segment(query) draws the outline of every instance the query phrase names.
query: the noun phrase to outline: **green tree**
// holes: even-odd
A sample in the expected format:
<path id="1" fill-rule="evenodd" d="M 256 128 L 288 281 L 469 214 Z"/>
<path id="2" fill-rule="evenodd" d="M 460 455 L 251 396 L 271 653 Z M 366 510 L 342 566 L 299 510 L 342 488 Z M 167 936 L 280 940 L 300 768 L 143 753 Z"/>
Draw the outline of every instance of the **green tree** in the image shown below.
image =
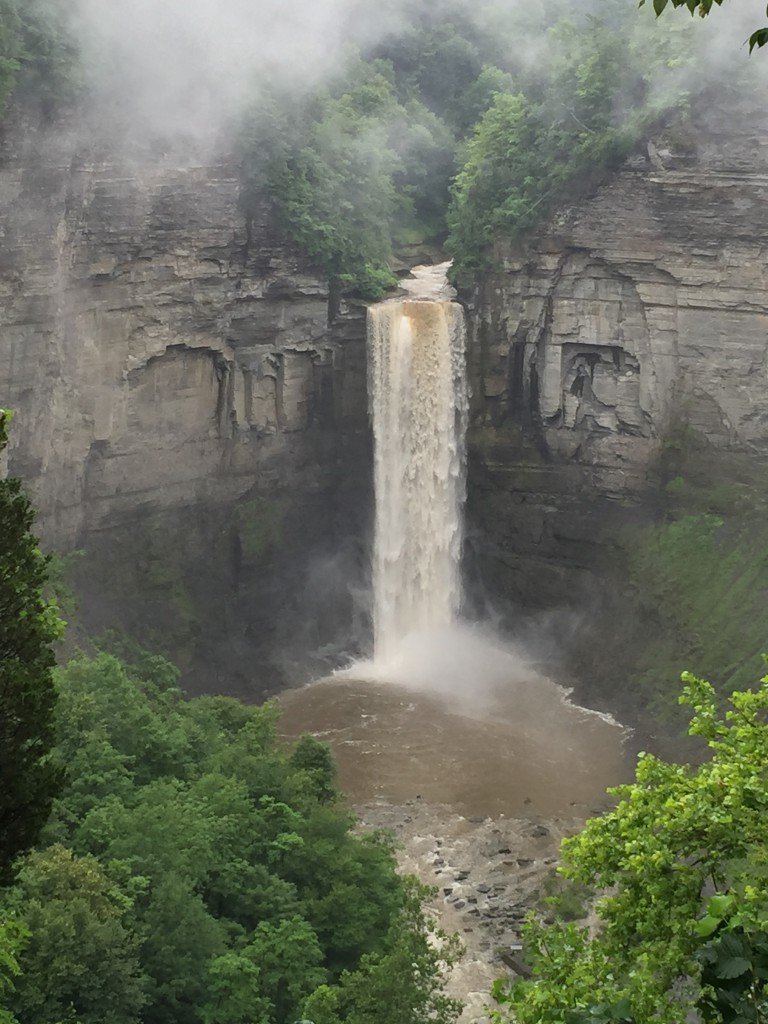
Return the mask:
<path id="1" fill-rule="evenodd" d="M 35 514 L 17 479 L 4 479 L 0 481 L 0 883 L 9 879 L 14 859 L 34 843 L 49 814 L 52 801 L 61 784 L 61 770 L 52 757 L 56 693 L 52 675 L 55 659 L 53 646 L 63 630 L 54 605 L 43 598 L 48 563 L 31 531 Z M 9 414 L 0 409 L 0 454 L 6 446 Z"/>
<path id="2" fill-rule="evenodd" d="M 301 1002 L 328 978 L 323 966 L 324 956 L 317 936 L 307 921 L 298 916 L 281 921 L 278 925 L 263 921 L 256 929 L 244 953 L 259 970 L 259 990 L 269 1007 L 270 1024 L 285 1024 L 296 1019 Z"/>
<path id="3" fill-rule="evenodd" d="M 392 179 L 398 160 L 387 143 L 386 116 L 395 103 L 392 85 L 381 67 L 361 64 L 347 91 L 338 96 L 322 97 L 318 114 L 310 120 L 299 145 L 280 164 L 273 166 L 270 178 L 281 219 L 293 238 L 328 275 L 333 285 L 351 288 L 370 298 L 378 298 L 395 280 L 388 266 L 391 253 L 391 225 L 398 202 Z"/>
<path id="4" fill-rule="evenodd" d="M 446 974 L 463 950 L 458 938 L 437 931 L 423 909 L 431 891 L 410 878 L 405 884 L 405 900 L 399 913 L 393 918 L 382 949 L 364 956 L 356 970 L 344 972 L 337 987 L 321 986 L 304 1002 L 302 1016 L 318 1024 L 400 1024 L 407 1021 L 453 1024 L 461 1009 L 461 1004 L 445 994 Z"/>
<path id="5" fill-rule="evenodd" d="M 212 960 L 209 967 L 206 988 L 206 998 L 201 1010 L 201 1024 L 269 1024 L 271 1008 L 269 1001 L 261 996 L 261 974 L 259 966 L 246 953 L 228 952 Z"/>
<path id="6" fill-rule="evenodd" d="M 306 735 L 299 738 L 294 747 L 289 760 L 291 767 L 304 776 L 311 791 L 317 802 L 324 804 L 332 803 L 338 796 L 336 785 L 336 768 L 332 753 L 327 744 L 322 743 L 312 736 Z"/>
<path id="7" fill-rule="evenodd" d="M 225 953 L 227 946 L 225 922 L 217 920 L 208 912 L 203 900 L 185 880 L 170 874 L 159 881 L 151 890 L 146 905 L 138 914 L 137 931 L 143 938 L 141 962 L 149 978 L 148 991 L 149 1001 L 142 1015 L 144 1024 L 196 1024 L 200 1019 L 200 1010 L 206 998 L 206 978 L 208 966 L 213 959 Z"/>
<path id="8" fill-rule="evenodd" d="M 0 924 L 0 1024 L 18 1024 L 16 1017 L 6 1008 L 15 990 L 15 982 L 20 973 L 19 956 L 24 943 L 28 936 L 27 931 L 17 919 L 3 914 Z"/>
<path id="9" fill-rule="evenodd" d="M 577 924 L 544 926 L 532 919 L 527 928 L 527 955 L 533 971 L 532 980 L 496 984 L 495 995 L 501 1005 L 498 1020 L 514 1019 L 518 1024 L 581 1024 L 622 1021 L 632 1024 L 678 1024 L 695 1007 L 705 1021 L 751 1024 L 766 1020 L 768 962 L 768 675 L 756 691 L 734 692 L 727 715 L 720 717 L 711 685 L 688 675 L 681 702 L 694 709 L 689 734 L 706 740 L 711 757 L 698 767 L 667 763 L 647 753 L 639 757 L 635 783 L 614 790 L 620 802 L 614 810 L 587 823 L 582 833 L 563 844 L 564 876 L 605 892 L 596 908 L 601 927 L 595 934 Z"/>
<path id="10" fill-rule="evenodd" d="M 319 937 L 326 954 L 326 963 L 335 978 L 344 970 L 353 969 L 363 953 L 377 951 L 393 917 L 399 912 L 403 898 L 402 882 L 386 867 L 394 862 L 394 852 L 391 843 L 381 835 L 355 836 L 350 832 L 355 819 L 331 807 L 319 807 L 296 824 L 295 841 L 286 843 L 287 835 L 283 833 L 279 865 L 280 875 L 294 884 L 303 901 L 305 916 Z"/>
<path id="11" fill-rule="evenodd" d="M 482 118 L 487 110 L 491 107 L 497 94 L 511 93 L 515 91 L 513 75 L 493 65 L 485 64 L 477 77 L 461 95 L 461 104 L 459 110 L 461 132 L 462 136 L 469 135 Z"/>
<path id="12" fill-rule="evenodd" d="M 76 48 L 67 21 L 66 7 L 53 0 L 0 0 L 0 116 L 11 96 L 23 93 L 25 103 L 37 102 L 45 115 L 58 103 L 73 95 L 78 83 L 79 75 Z"/>
<path id="13" fill-rule="evenodd" d="M 684 7 L 693 15 L 704 17 L 710 14 L 715 5 L 722 6 L 724 0 L 652 0 L 653 9 L 657 16 L 661 15 L 670 4 L 674 8 Z M 754 31 L 749 38 L 750 54 L 753 49 L 762 47 L 768 44 L 768 27 L 763 27 Z M 639 0 L 639 6 L 644 6 L 647 0 Z"/>
<path id="14" fill-rule="evenodd" d="M 547 65 L 545 87 L 534 78 L 521 76 L 515 87 L 496 69 L 485 69 L 475 85 L 479 92 L 485 89 L 492 100 L 464 146 L 462 164 L 453 184 L 451 204 L 447 216 L 449 231 L 447 247 L 454 260 L 453 276 L 462 284 L 471 284 L 480 272 L 492 266 L 492 247 L 499 234 L 515 241 L 537 226 L 556 206 L 598 182 L 606 169 L 620 162 L 662 111 L 668 113 L 684 102 L 678 90 L 664 90 L 669 65 L 680 58 L 675 45 L 660 45 L 658 40 L 645 38 L 639 46 L 640 27 L 629 33 L 625 21 L 626 10 L 607 0 L 600 17 L 560 19 L 548 30 L 554 53 Z"/>
<path id="15" fill-rule="evenodd" d="M 1 112 L 16 83 L 16 78 L 21 66 L 20 59 L 22 51 L 22 29 L 16 0 L 0 0 L 0 110 Z"/>
<path id="16" fill-rule="evenodd" d="M 15 1005 L 21 1024 L 71 1024 L 69 1003 L 80 1024 L 95 1024 L 92 1009 L 101 991 L 105 1008 L 131 989 L 121 949 L 137 966 L 143 1024 L 290 1024 L 312 992 L 327 985 L 335 992 L 342 974 L 363 969 L 379 987 L 396 966 L 401 986 L 415 993 L 410 1011 L 402 1000 L 398 1024 L 419 1024 L 419 980 L 427 962 L 415 954 L 430 948 L 426 925 L 407 911 L 408 887 L 398 875 L 391 843 L 381 837 L 355 835 L 353 818 L 337 804 L 334 765 L 327 747 L 308 736 L 287 750 L 277 741 L 277 706 L 250 707 L 228 697 L 182 699 L 173 669 L 164 661 L 134 652 L 128 665 L 107 654 L 76 660 L 55 673 L 61 697 L 57 714 L 58 750 L 67 763 L 67 777 L 41 839 L 53 845 L 31 856 L 7 900 L 33 932 Z M 394 931 L 413 946 L 386 970 L 382 958 L 394 956 Z M 89 967 L 99 935 L 105 947 L 104 966 Z M 114 1013 L 101 1015 L 119 1023 L 128 1013 L 117 1002 Z M 344 1005 L 365 1001 L 363 983 Z M 429 969 L 440 977 L 437 954 Z M 44 960 L 56 966 L 44 976 Z"/>
<path id="17" fill-rule="evenodd" d="M 8 901 L 31 936 L 19 958 L 20 974 L 12 1004 L 21 1024 L 59 1024 L 72 1010 L 81 1024 L 100 1024 L 107 1019 L 113 1024 L 137 1024 L 145 998 L 145 980 L 138 965 L 138 944 L 126 924 L 131 902 L 109 880 L 93 857 L 78 858 L 61 846 L 30 854 L 19 875 L 19 880 Z"/>
<path id="18" fill-rule="evenodd" d="M 485 265 L 488 248 L 500 230 L 507 228 L 516 233 L 535 224 L 542 197 L 539 193 L 540 168 L 536 145 L 538 129 L 534 110 L 524 94 L 498 93 L 465 149 L 465 161 L 453 185 L 453 199 L 448 218 L 450 233 L 447 247 L 454 259 L 454 271 L 458 280 L 468 284 Z"/>
<path id="19" fill-rule="evenodd" d="M 338 994 L 341 976 L 354 976 L 354 998 L 344 1004 L 372 1007 L 397 972 L 397 1024 L 420 1024 L 424 1019 L 423 978 L 441 979 L 443 961 L 397 872 L 391 842 L 379 836 L 356 836 L 353 817 L 338 804 L 335 767 L 327 746 L 308 736 L 286 750 L 275 733 L 279 710 L 272 703 L 257 709 L 225 696 L 182 700 L 174 672 L 163 660 L 132 652 L 130 666 L 108 654 L 78 659 L 55 673 L 60 696 L 56 719 L 59 755 L 68 762 L 68 776 L 40 839 L 50 845 L 29 856 L 5 902 L 32 935 L 22 959 L 23 974 L 13 1003 L 20 1024 L 90 1024 L 103 1019 L 125 1024 L 140 1017 L 141 1024 L 291 1024 L 314 991 L 326 988 Z M 13 982 L 11 959 L 4 974 Z"/>

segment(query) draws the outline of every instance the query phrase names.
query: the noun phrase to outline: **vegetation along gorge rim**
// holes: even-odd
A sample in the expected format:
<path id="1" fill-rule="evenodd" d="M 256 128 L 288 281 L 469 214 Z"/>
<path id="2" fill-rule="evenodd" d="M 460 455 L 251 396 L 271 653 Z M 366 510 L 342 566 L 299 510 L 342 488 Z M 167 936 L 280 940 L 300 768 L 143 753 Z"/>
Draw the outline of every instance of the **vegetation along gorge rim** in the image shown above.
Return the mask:
<path id="1" fill-rule="evenodd" d="M 768 646 L 766 500 L 766 185 L 768 170 L 763 11 L 705 0 L 637 5 L 630 0 L 444 1 L 292 0 L 0 1 L 0 1024 L 446 1024 L 494 1019 L 497 1024 L 757 1023 L 766 1017 L 766 697 L 761 656 Z"/>

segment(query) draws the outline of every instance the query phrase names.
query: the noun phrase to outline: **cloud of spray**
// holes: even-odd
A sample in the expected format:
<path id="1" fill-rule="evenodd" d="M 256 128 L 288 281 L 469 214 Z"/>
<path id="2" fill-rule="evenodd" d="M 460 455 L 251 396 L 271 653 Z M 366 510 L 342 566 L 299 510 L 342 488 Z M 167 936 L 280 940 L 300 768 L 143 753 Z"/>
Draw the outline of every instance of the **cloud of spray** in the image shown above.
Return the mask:
<path id="1" fill-rule="evenodd" d="M 554 722 L 568 719 L 569 691 L 542 674 L 537 668 L 532 652 L 520 643 L 503 638 L 493 625 L 464 622 L 440 629 L 414 633 L 405 638 L 396 655 L 389 663 L 359 662 L 335 674 L 339 679 L 358 679 L 391 684 L 438 699 L 444 706 L 465 717 L 482 721 L 506 718 L 527 729 L 551 729 Z"/>
<path id="2" fill-rule="evenodd" d="M 345 790 L 363 802 L 382 795 L 393 801 L 413 800 L 416 793 L 428 803 L 446 804 L 464 814 L 496 815 L 573 812 L 574 805 L 594 807 L 605 787 L 624 778 L 626 733 L 615 721 L 571 704 L 567 691 L 537 672 L 521 649 L 481 628 L 464 625 L 408 637 L 397 660 L 387 666 L 358 664 L 330 679 L 294 694 L 287 710 L 292 733 L 309 728 L 334 744 Z"/>
<path id="3" fill-rule="evenodd" d="M 364 655 L 370 645 L 371 631 L 371 593 L 367 553 L 358 538 L 351 537 L 340 541 L 333 550 L 318 551 L 311 556 L 304 572 L 303 587 L 295 614 L 280 628 L 278 663 L 286 679 L 297 685 L 330 674 L 339 666 Z"/>

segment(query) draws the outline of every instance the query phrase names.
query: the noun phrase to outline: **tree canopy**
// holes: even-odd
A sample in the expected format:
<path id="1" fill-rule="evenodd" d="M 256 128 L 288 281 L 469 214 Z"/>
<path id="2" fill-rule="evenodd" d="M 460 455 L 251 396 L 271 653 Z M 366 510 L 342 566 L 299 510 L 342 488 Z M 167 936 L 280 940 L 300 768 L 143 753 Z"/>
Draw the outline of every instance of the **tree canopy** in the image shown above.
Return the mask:
<path id="1" fill-rule="evenodd" d="M 346 53 L 312 93 L 254 67 L 251 104 L 242 118 L 243 211 L 253 224 L 269 208 L 281 235 L 291 239 L 329 279 L 334 296 L 344 291 L 375 301 L 396 283 L 397 260 L 419 245 L 445 246 L 454 261 L 454 278 L 467 286 L 494 263 L 493 242 L 499 234 L 514 240 L 534 228 L 561 205 L 589 188 L 651 131 L 673 118 L 684 122 L 689 97 L 712 87 L 710 71 L 694 59 L 690 33 L 673 31 L 638 13 L 627 0 L 545 0 L 535 5 L 494 0 L 477 0 L 470 10 L 464 0 L 416 0 L 397 12 L 396 29 Z M 0 107 L 12 95 L 25 102 L 42 101 L 44 107 L 78 84 L 76 25 L 55 0 L 0 0 Z M 718 0 L 654 0 L 658 14 L 670 3 L 707 15 Z M 381 5 L 380 0 L 359 0 L 359 19 Z M 754 33 L 750 46 L 764 45 L 767 29 Z"/>
<path id="2" fill-rule="evenodd" d="M 353 817 L 339 804 L 333 761 L 326 746 L 308 736 L 286 751 L 277 740 L 277 706 L 249 707 L 229 697 L 184 698 L 177 685 L 177 672 L 161 658 L 146 655 L 129 665 L 104 652 L 93 659 L 77 659 L 55 673 L 60 694 L 56 723 L 57 754 L 67 766 L 67 778 L 36 850 L 24 860 L 16 882 L 0 905 L 27 937 L 22 946 L 10 935 L 8 981 L 17 989 L 8 1002 L 19 1024 L 96 1024 L 106 1018 L 119 1024 L 289 1024 L 303 1015 L 305 1002 L 332 1000 L 337 1020 L 389 1024 L 391 999 L 399 1002 L 397 1024 L 417 1024 L 424 1005 L 440 1007 L 440 1024 L 451 1024 L 459 1007 L 442 996 L 444 966 L 455 954 L 454 944 L 434 931 L 421 906 L 427 892 L 398 876 L 391 843 L 383 834 L 355 835 Z M 374 984 L 382 991 L 381 1004 L 366 1009 Z"/>
<path id="3" fill-rule="evenodd" d="M 726 716 L 720 715 L 712 686 L 688 675 L 681 702 L 693 709 L 690 734 L 707 742 L 710 758 L 698 766 L 671 764 L 647 753 L 639 756 L 635 783 L 613 790 L 620 801 L 614 810 L 590 821 L 579 835 L 564 842 L 562 872 L 568 879 L 604 892 L 596 907 L 598 929 L 571 924 L 545 926 L 532 918 L 526 929 L 527 954 L 533 973 L 532 979 L 497 983 L 498 1019 L 523 1024 L 679 1024 L 695 1009 L 707 1024 L 759 1024 L 768 1014 L 768 773 L 768 675 L 754 691 L 734 692 Z"/>
<path id="4" fill-rule="evenodd" d="M 67 28 L 66 6 L 51 0 L 0 0 L 0 115 L 12 94 L 23 95 L 24 101 L 37 103 L 44 114 L 49 114 L 54 104 L 71 93 L 78 74 L 76 44 Z"/>
<path id="5" fill-rule="evenodd" d="M 470 16 L 462 2 L 445 0 L 433 10 L 417 3 L 403 13 L 403 27 L 370 49 L 354 54 L 316 96 L 281 95 L 265 84 L 245 132 L 246 205 L 271 200 L 282 227 L 340 287 L 374 300 L 393 284 L 393 252 L 425 239 L 445 246 L 454 261 L 454 278 L 468 285 L 490 264 L 494 238 L 501 233 L 513 239 L 536 226 L 557 204 L 585 189 L 613 164 L 620 162 L 659 119 L 683 115 L 689 97 L 680 88 L 680 67 L 694 64 L 687 35 L 669 32 L 640 17 L 622 0 L 605 0 L 573 10 L 557 0 L 530 7 L 482 0 Z M 531 62 L 525 52 L 544 47 L 547 60 Z"/>
<path id="6" fill-rule="evenodd" d="M 60 770 L 51 754 L 54 741 L 54 711 L 56 696 L 53 674 L 55 659 L 53 646 L 63 628 L 53 603 L 43 598 L 48 563 L 32 533 L 34 512 L 17 479 L 0 479 L 0 883 L 8 881 L 15 858 L 36 842 L 60 785 Z M 7 445 L 10 414 L 0 409 L 0 456 Z"/>

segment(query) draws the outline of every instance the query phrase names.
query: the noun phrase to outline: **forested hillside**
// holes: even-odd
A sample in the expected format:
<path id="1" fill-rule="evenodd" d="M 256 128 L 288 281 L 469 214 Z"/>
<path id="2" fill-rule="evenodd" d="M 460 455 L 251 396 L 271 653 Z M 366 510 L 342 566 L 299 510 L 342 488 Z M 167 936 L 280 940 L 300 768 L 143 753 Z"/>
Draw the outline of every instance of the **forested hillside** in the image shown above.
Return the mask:
<path id="1" fill-rule="evenodd" d="M 17 102 L 30 102 L 51 116 L 58 105 L 75 97 L 80 77 L 76 32 L 70 22 L 65 9 L 53 0 L 3 0 L 0 4 L 0 113 L 13 96 Z"/>
<path id="2" fill-rule="evenodd" d="M 249 707 L 226 696 L 186 700 L 177 685 L 178 673 L 165 659 L 137 652 L 129 664 L 106 652 L 54 669 L 54 645 L 61 632 L 54 602 L 43 594 L 50 568 L 31 533 L 33 513 L 16 480 L 0 480 L 0 562 L 4 586 L 0 603 L 0 706 L 3 742 L 0 820 L 0 1022 L 14 1024 L 286 1024 L 305 1014 L 320 1022 L 454 1020 L 459 1005 L 442 995 L 443 972 L 457 954 L 456 942 L 436 932 L 421 907 L 429 892 L 413 880 L 397 875 L 392 843 L 381 834 L 354 835 L 354 819 L 341 805 L 330 749 L 307 735 L 287 751 L 277 740 L 278 706 Z M 7 414 L 0 411 L 0 452 L 5 447 Z"/>
<path id="3" fill-rule="evenodd" d="M 374 299 L 394 282 L 390 269 L 393 249 L 425 239 L 440 242 L 454 259 L 453 276 L 467 286 L 486 265 L 493 238 L 500 232 L 513 237 L 535 227 L 565 196 L 572 198 L 627 155 L 648 130 L 665 119 L 684 120 L 689 91 L 681 86 L 683 68 L 692 63 L 693 51 L 688 34 L 659 28 L 651 18 L 639 18 L 623 0 L 607 0 L 589 12 L 555 0 L 535 7 L 483 2 L 470 16 L 463 4 L 448 2 L 413 8 L 400 32 L 355 57 L 317 97 L 273 97 L 266 113 L 260 101 L 249 123 L 251 150 L 245 161 L 251 185 L 272 195 L 287 230 L 340 283 Z M 685 82 L 693 90 L 700 84 L 692 73 Z"/>
<path id="4" fill-rule="evenodd" d="M 687 99 L 706 85 L 706 75 L 696 65 L 691 34 L 679 25 L 659 27 L 649 12 L 643 17 L 622 0 L 579 6 L 555 0 L 534 7 L 484 0 L 470 13 L 460 0 L 442 0 L 437 4 L 412 4 L 384 37 L 357 48 L 353 46 L 319 85 L 308 91 L 254 67 L 250 87 L 252 98 L 236 118 L 235 144 L 243 150 L 244 207 L 269 197 L 283 227 L 338 287 L 375 299 L 394 284 L 393 251 L 426 241 L 443 244 L 454 260 L 454 276 L 467 286 L 486 265 L 495 233 L 513 236 L 532 229 L 566 196 L 571 199 L 629 153 L 649 129 L 667 121 L 684 122 Z M 88 74 L 78 63 L 78 25 L 50 0 L 3 0 L 0 22 L 3 56 L 0 98 L 38 96 L 48 111 L 88 95 Z"/>
<path id="5" fill-rule="evenodd" d="M 19 1024 L 174 1022 L 181 1024 L 287 1024 L 301 1016 L 324 1021 L 416 1021 L 434 1013 L 439 1021 L 453 1020 L 456 1005 L 440 994 L 441 959 L 454 956 L 453 944 L 433 937 L 420 905 L 425 894 L 415 882 L 397 876 L 390 842 L 378 835 L 355 836 L 352 818 L 339 803 L 330 751 L 309 736 L 285 752 L 276 740 L 277 706 L 247 707 L 231 698 L 182 699 L 174 669 L 160 658 L 148 657 L 132 667 L 105 653 L 93 659 L 78 659 L 57 672 L 56 761 L 66 768 L 66 783 L 36 849 L 19 866 L 17 882 L 2 894 L 3 912 L 12 916 L 20 974 L 7 1006 Z"/>

